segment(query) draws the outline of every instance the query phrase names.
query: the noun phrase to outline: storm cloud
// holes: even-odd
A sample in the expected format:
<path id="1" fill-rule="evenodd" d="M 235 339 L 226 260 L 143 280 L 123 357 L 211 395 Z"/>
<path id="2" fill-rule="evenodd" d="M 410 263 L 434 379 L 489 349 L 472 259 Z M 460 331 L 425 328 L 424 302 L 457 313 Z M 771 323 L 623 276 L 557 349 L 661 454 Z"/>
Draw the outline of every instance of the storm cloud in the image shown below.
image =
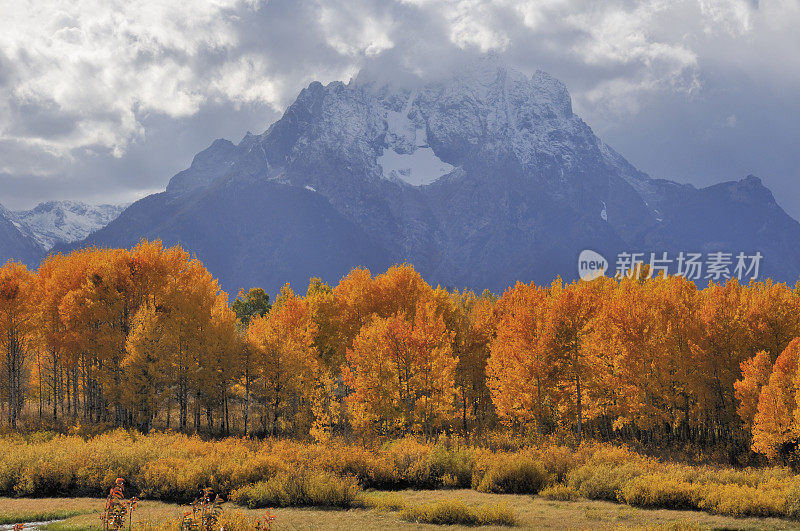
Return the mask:
<path id="1" fill-rule="evenodd" d="M 608 142 L 635 164 L 653 176 L 705 185 L 754 173 L 775 191 L 779 201 L 794 217 L 800 217 L 800 151 L 795 147 L 800 134 L 800 59 L 800 4 L 794 0 L 611 0 L 600 2 L 569 0 L 397 0 L 303 1 L 199 0 L 186 4 L 153 0 L 40 0 L 28 3 L 0 0 L 0 203 L 15 209 L 48 199 L 124 202 L 164 188 L 170 176 L 188 165 L 192 155 L 220 136 L 237 142 L 247 131 L 262 132 L 310 81 L 346 80 L 358 74 L 400 78 L 433 77 L 478 54 L 497 53 L 527 74 L 540 68 L 563 80 L 572 92 L 575 110 Z"/>

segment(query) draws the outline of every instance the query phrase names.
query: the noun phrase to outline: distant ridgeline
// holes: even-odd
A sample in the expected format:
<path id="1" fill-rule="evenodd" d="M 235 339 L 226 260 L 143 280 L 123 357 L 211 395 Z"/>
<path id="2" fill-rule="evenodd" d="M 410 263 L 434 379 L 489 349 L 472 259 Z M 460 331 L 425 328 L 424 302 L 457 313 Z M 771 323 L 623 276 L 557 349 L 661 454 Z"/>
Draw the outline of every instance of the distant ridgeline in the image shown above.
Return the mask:
<path id="1" fill-rule="evenodd" d="M 773 457 L 795 443 L 798 418 L 795 397 L 800 341 L 800 292 L 770 280 L 743 285 L 734 280 L 700 289 L 684 278 L 635 276 L 542 285 L 518 283 L 500 296 L 433 288 L 409 265 L 397 265 L 374 277 L 367 269 L 353 269 L 334 286 L 312 277 L 303 296 L 284 286 L 273 303 L 262 289 L 243 291 L 232 305 L 202 263 L 178 247 L 164 248 L 160 242 L 142 242 L 133 249 L 87 250 L 47 258 L 35 273 L 12 261 L 0 269 L 0 394 L 4 419 L 12 428 L 63 427 L 76 423 L 223 434 L 278 434 L 323 439 L 342 433 L 381 436 L 454 433 L 473 436 L 495 429 L 658 444 L 666 442 L 758 452 Z"/>

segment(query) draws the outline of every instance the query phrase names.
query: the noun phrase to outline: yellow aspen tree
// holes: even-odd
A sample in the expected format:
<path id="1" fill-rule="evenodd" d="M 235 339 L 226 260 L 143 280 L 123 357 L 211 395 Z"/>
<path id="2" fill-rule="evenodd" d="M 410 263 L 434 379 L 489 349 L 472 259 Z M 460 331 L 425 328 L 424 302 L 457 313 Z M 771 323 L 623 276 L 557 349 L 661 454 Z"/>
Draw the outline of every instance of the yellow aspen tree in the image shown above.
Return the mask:
<path id="1" fill-rule="evenodd" d="M 455 389 L 453 375 L 457 361 L 452 354 L 452 336 L 432 301 L 418 301 L 412 320 L 401 314 L 385 318 L 377 317 L 359 333 L 347 355 L 348 365 L 343 368 L 344 381 L 353 391 L 346 399 L 354 424 L 362 430 L 389 433 L 395 432 L 406 433 L 420 431 L 428 436 L 451 417 Z"/>
<path id="2" fill-rule="evenodd" d="M 792 341 L 776 360 L 767 384 L 761 388 L 752 430 L 752 450 L 774 459 L 786 446 L 795 443 L 800 435 L 797 403 L 798 397 L 798 359 L 800 355 L 800 337 Z"/>
<path id="3" fill-rule="evenodd" d="M 543 340 L 543 348 L 553 354 L 557 359 L 559 386 L 563 399 L 561 403 L 565 419 L 573 418 L 578 442 L 582 441 L 585 412 L 596 413 L 592 408 L 596 404 L 585 402 L 586 388 L 599 366 L 592 357 L 597 352 L 592 349 L 590 338 L 594 329 L 595 319 L 601 304 L 604 289 L 608 284 L 601 278 L 588 282 L 581 281 L 565 286 L 560 278 L 551 284 L 549 294 L 551 300 Z"/>
<path id="4" fill-rule="evenodd" d="M 122 396 L 123 402 L 133 413 L 134 421 L 138 428 L 146 433 L 151 429 L 153 420 L 166 400 L 173 368 L 170 363 L 170 351 L 174 346 L 174 337 L 170 337 L 170 330 L 163 314 L 166 310 L 163 306 L 157 308 L 151 303 L 146 303 L 137 312 L 133 319 L 133 326 L 126 343 L 127 355 L 123 363 L 125 374 L 125 383 Z"/>
<path id="5" fill-rule="evenodd" d="M 495 338 L 491 343 L 487 367 L 487 382 L 497 414 L 508 423 L 513 420 L 534 422 L 538 432 L 543 433 L 552 430 L 555 399 L 556 366 L 552 351 L 544 347 L 544 337 L 550 301 L 546 290 L 533 284 L 518 284 L 507 291 L 497 303 L 498 318 Z"/>
<path id="6" fill-rule="evenodd" d="M 758 403 L 762 387 L 768 383 L 773 366 L 768 352 L 761 350 L 753 357 L 741 362 L 741 379 L 734 383 L 735 396 L 738 402 L 737 412 L 746 432 L 751 434 L 755 415 L 758 409 Z"/>
<path id="7" fill-rule="evenodd" d="M 258 358 L 257 364 L 261 387 L 260 392 L 262 401 L 270 419 L 272 434 L 276 434 L 289 425 L 296 430 L 310 428 L 313 423 L 312 408 L 315 386 L 319 383 L 320 365 L 314 346 L 316 328 L 305 300 L 296 296 L 287 283 L 266 318 L 254 317 L 248 329 L 248 339 L 256 350 Z"/>
<path id="8" fill-rule="evenodd" d="M 35 327 L 32 300 L 34 285 L 34 276 L 24 265 L 8 261 L 0 270 L 0 368 L 2 376 L 0 380 L 3 397 L 8 404 L 8 422 L 11 429 L 16 428 L 26 397 L 26 374 Z"/>

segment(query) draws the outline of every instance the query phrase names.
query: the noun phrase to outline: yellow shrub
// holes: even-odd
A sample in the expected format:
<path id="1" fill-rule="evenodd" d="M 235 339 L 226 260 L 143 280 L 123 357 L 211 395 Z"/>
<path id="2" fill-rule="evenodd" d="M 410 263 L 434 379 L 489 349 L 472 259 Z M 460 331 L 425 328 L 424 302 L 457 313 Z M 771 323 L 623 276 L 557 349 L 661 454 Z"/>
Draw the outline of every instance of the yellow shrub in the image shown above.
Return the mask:
<path id="1" fill-rule="evenodd" d="M 364 496 L 362 500 L 364 507 L 381 511 L 400 511 L 408 507 L 405 500 L 402 496 L 392 493 L 387 494 L 369 493 Z"/>
<path id="2" fill-rule="evenodd" d="M 527 494 L 536 494 L 544 487 L 547 479 L 547 472 L 541 463 L 530 458 L 511 454 L 497 458 L 493 464 L 487 469 L 477 484 L 477 490 L 481 492 Z"/>
<path id="3" fill-rule="evenodd" d="M 632 506 L 650 508 L 691 509 L 698 509 L 702 494 L 702 487 L 662 475 L 643 475 L 634 478 L 620 487 L 619 500 Z"/>
<path id="4" fill-rule="evenodd" d="M 360 499 L 362 492 L 356 480 L 351 477 L 339 477 L 326 472 L 301 470 L 279 474 L 269 480 L 240 488 L 231 493 L 231 499 L 234 503 L 252 508 L 271 507 L 312 506 L 350 508 Z"/>
<path id="5" fill-rule="evenodd" d="M 789 485 L 776 481 L 772 481 L 756 486 L 750 486 L 733 484 L 721 485 L 710 485 L 700 503 L 700 508 L 714 513 L 732 516 L 756 516 L 763 517 L 788 515 L 788 507 L 787 492 Z"/>
<path id="6" fill-rule="evenodd" d="M 512 508 L 504 503 L 475 506 L 466 505 L 463 501 L 447 499 L 407 508 L 401 512 L 401 518 L 407 521 L 443 525 L 498 525 L 513 526 L 516 520 Z"/>
<path id="7" fill-rule="evenodd" d="M 645 473 L 646 469 L 637 463 L 631 463 L 616 465 L 590 463 L 568 473 L 568 485 L 579 492 L 584 498 L 617 501 L 622 487 L 636 477 Z"/>
<path id="8" fill-rule="evenodd" d="M 604 499 L 644 507 L 699 508 L 724 515 L 786 516 L 800 518 L 800 479 L 782 467 L 740 469 L 667 463 L 641 456 L 627 448 L 605 444 L 583 444 L 573 449 L 563 445 L 542 443 L 537 446 L 524 446 L 524 439 L 493 441 L 494 447 L 515 447 L 515 452 L 498 452 L 489 447 L 468 447 L 456 439 L 444 439 L 438 444 L 424 444 L 411 437 L 389 443 L 380 448 L 367 448 L 333 439 L 324 444 L 275 439 L 230 438 L 210 441 L 175 433 L 138 434 L 121 429 L 90 437 L 56 435 L 51 432 L 0 436 L 0 495 L 27 496 L 105 496 L 117 477 L 126 478 L 126 495 L 185 502 L 195 498 L 202 487 L 209 487 L 224 496 L 235 490 L 237 498 L 254 505 L 320 505 L 351 506 L 360 495 L 359 485 L 377 489 L 461 487 L 470 486 L 482 491 L 505 493 L 535 493 L 552 484 L 542 494 L 552 499 L 573 499 L 577 494 L 592 499 Z"/>

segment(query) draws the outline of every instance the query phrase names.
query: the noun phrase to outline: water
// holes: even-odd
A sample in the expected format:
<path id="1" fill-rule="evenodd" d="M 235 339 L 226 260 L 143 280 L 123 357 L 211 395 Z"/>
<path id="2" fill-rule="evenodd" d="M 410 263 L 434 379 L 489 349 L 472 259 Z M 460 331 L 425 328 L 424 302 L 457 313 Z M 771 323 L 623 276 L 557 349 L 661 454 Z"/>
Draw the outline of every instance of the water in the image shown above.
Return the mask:
<path id="1" fill-rule="evenodd" d="M 61 520 L 49 520 L 51 521 L 32 522 L 28 522 L 24 524 L 24 531 L 33 531 L 41 529 L 41 526 L 56 522 Z M 0 531 L 13 531 L 15 524 L 2 524 L 0 527 Z"/>

